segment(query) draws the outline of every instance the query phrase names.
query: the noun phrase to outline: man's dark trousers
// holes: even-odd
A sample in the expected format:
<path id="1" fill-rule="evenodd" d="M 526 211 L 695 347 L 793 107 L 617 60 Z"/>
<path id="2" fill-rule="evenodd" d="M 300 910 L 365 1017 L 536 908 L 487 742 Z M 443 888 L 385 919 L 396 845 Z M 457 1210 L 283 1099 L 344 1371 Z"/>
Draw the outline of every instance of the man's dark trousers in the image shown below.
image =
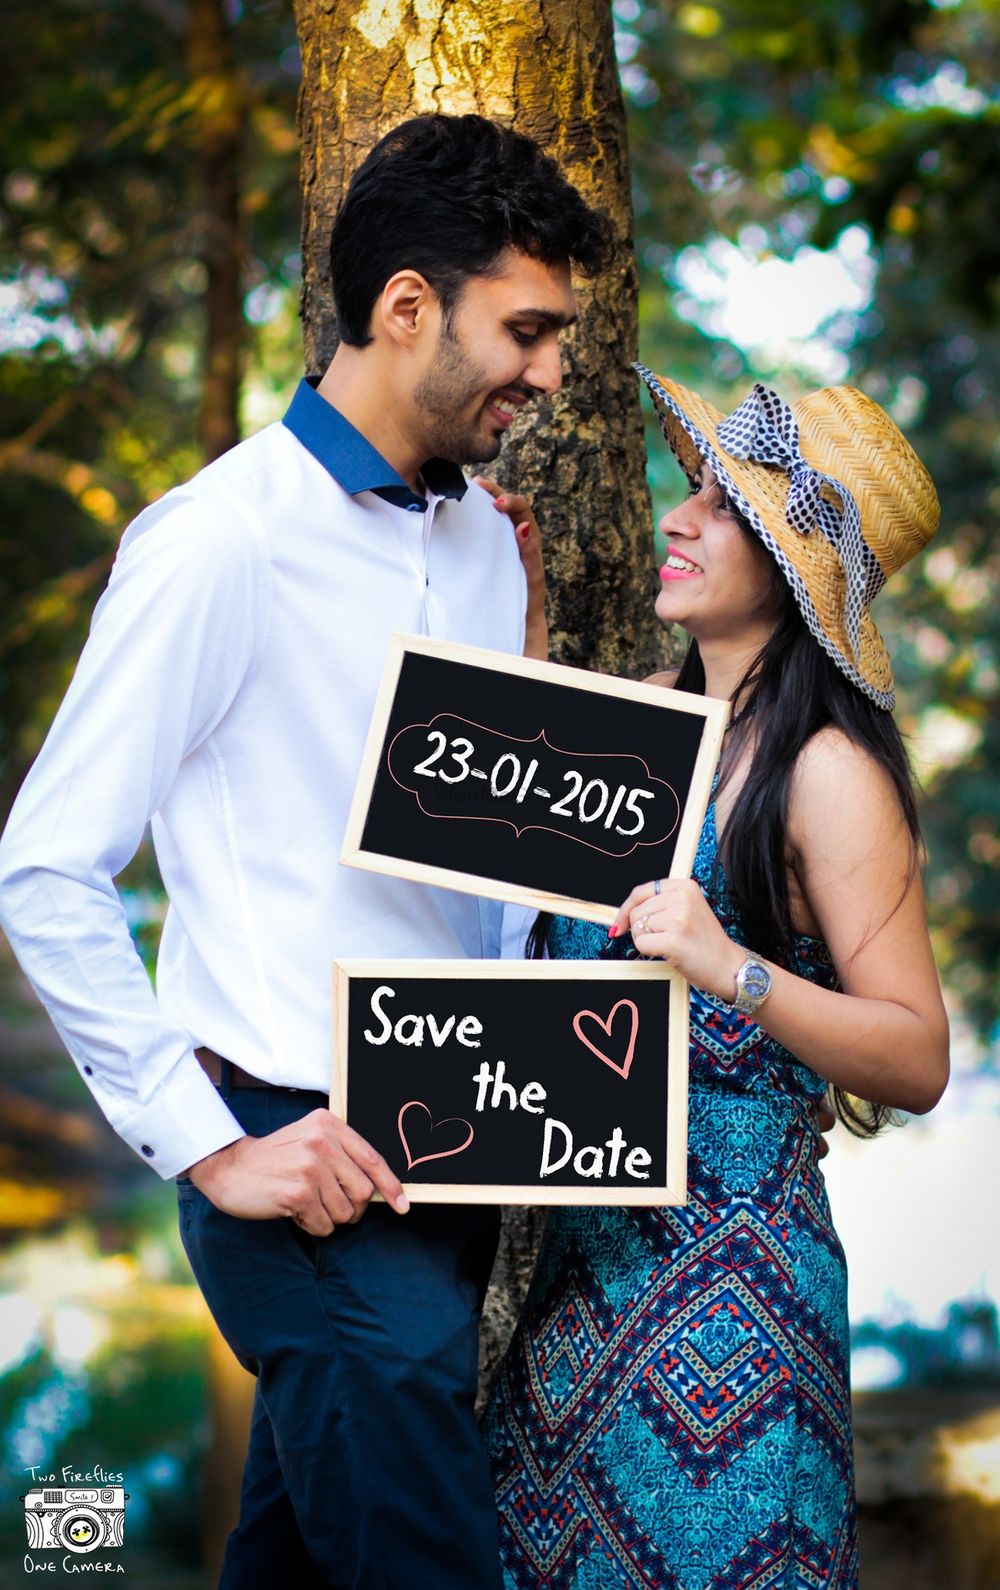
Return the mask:
<path id="1" fill-rule="evenodd" d="M 338 1227 L 328 1238 L 314 1239 L 288 1219 L 249 1222 L 220 1213 L 190 1182 L 178 1181 L 181 1236 L 194 1273 L 225 1339 L 258 1381 L 238 1526 L 229 1539 L 219 1590 L 272 1590 L 276 1584 L 356 1590 L 500 1590 L 496 1508 L 486 1456 L 474 1419 L 479 1315 L 497 1243 L 499 1212 L 491 1208 L 419 1205 L 402 1217 L 374 1203 L 357 1224 Z M 265 1135 L 328 1103 L 320 1094 L 277 1089 L 229 1088 L 224 1074 L 221 1091 L 243 1128 L 253 1136 Z"/>

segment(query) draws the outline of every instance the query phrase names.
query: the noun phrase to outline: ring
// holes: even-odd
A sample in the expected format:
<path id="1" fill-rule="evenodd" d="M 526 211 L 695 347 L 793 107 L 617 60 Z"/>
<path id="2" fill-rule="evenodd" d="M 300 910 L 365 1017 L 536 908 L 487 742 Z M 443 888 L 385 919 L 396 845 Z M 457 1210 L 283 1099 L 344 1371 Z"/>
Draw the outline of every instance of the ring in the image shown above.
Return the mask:
<path id="1" fill-rule="evenodd" d="M 661 880 L 657 878 L 653 883 L 654 894 L 659 895 L 661 891 Z"/>
<path id="2" fill-rule="evenodd" d="M 643 916 L 639 921 L 637 925 L 639 932 L 645 933 L 647 929 L 649 919 L 648 916 Z"/>

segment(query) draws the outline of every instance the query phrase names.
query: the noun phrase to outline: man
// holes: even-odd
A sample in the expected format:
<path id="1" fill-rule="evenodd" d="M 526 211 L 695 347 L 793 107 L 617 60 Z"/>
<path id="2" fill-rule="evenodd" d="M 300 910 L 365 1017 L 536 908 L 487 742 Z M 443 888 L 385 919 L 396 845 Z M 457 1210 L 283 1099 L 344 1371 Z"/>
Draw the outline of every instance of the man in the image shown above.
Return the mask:
<path id="1" fill-rule="evenodd" d="M 283 421 L 243 443 L 142 513 L 127 531 L 69 693 L 14 809 L 0 856 L 3 918 L 14 948 L 99 1104 L 118 1131 L 164 1178 L 177 1176 L 182 1239 L 220 1329 L 258 1382 L 239 1526 L 228 1542 L 224 1586 L 332 1585 L 373 1590 L 486 1590 L 500 1584 L 492 1487 L 473 1417 L 479 1311 L 496 1244 L 497 1210 L 426 1205 L 412 1211 L 385 1160 L 328 1109 L 331 961 L 338 955 L 490 956 L 499 952 L 500 910 L 494 903 L 338 867 L 341 838 L 388 639 L 396 629 L 518 652 L 524 640 L 524 579 L 509 526 L 458 464 L 492 460 L 516 411 L 561 384 L 558 334 L 575 316 L 570 264 L 593 274 L 609 255 L 609 229 L 530 141 L 475 116 L 408 121 L 383 139 L 356 173 L 334 227 L 330 260 L 341 342 L 317 389 L 302 382 Z M 149 819 L 171 907 L 163 930 L 155 998 L 131 943 L 113 879 L 130 858 Z"/>

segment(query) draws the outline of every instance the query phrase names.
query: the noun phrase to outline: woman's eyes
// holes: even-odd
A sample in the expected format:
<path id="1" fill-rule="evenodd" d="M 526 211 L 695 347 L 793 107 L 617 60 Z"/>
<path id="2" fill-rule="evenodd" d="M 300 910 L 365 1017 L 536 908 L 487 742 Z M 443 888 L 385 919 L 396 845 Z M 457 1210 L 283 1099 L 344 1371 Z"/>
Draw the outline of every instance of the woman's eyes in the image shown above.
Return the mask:
<path id="1" fill-rule="evenodd" d="M 739 518 L 739 510 L 731 499 L 725 493 L 717 482 L 713 482 L 706 494 L 706 505 L 711 511 Z M 688 498 L 700 497 L 705 491 L 704 484 L 699 478 L 688 479 Z"/>
<path id="2" fill-rule="evenodd" d="M 725 495 L 717 482 L 713 481 L 707 487 L 701 478 L 696 477 L 688 479 L 688 495 L 692 497 L 705 496 L 706 505 L 713 509 L 728 503 Z"/>

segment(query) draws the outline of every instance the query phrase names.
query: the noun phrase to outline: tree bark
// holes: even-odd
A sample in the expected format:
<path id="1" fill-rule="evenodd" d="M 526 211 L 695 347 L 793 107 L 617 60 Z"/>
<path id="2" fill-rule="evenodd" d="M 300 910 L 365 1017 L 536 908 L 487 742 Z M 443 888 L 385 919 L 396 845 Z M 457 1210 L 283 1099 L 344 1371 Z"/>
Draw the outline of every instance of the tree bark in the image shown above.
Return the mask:
<path id="1" fill-rule="evenodd" d="M 243 134 L 246 100 L 244 81 L 237 64 L 224 0 L 190 0 L 186 58 L 194 97 L 194 141 L 202 209 L 196 221 L 198 254 L 205 267 L 203 373 L 197 437 L 206 463 L 239 442 L 239 401 L 245 342 L 242 290 L 245 243 L 240 204 L 243 167 Z"/>
<path id="2" fill-rule="evenodd" d="M 304 69 L 299 114 L 304 201 L 302 302 L 307 368 L 314 374 L 324 370 L 336 347 L 327 248 L 333 219 L 352 173 L 379 137 L 408 116 L 435 112 L 483 114 L 536 138 L 590 202 L 611 215 L 622 244 L 617 259 L 601 279 L 578 284 L 579 320 L 564 339 L 566 379 L 559 395 L 533 403 L 508 431 L 494 472 L 503 484 L 531 494 L 546 541 L 552 656 L 576 665 L 635 678 L 661 666 L 664 654 L 650 616 L 654 579 L 649 498 L 637 381 L 629 366 L 637 350 L 637 281 L 625 116 L 615 62 L 610 0 L 331 0 L 295 0 Z M 523 1297 L 542 1223 L 538 1210 L 508 1213 L 483 1330 L 484 1384 L 495 1366 Z"/>

